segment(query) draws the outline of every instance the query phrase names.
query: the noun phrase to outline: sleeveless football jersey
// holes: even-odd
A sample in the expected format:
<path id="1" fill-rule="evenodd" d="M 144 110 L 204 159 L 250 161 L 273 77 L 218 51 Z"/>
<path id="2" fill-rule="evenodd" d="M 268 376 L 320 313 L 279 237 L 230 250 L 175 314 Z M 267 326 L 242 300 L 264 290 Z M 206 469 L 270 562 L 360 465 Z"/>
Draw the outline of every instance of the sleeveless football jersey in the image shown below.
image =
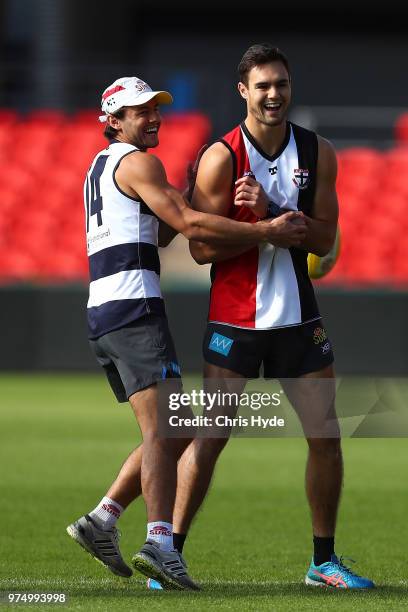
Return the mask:
<path id="1" fill-rule="evenodd" d="M 210 299 L 209 321 L 222 323 L 244 328 L 265 329 L 297 325 L 321 318 L 318 309 L 307 267 L 307 251 L 295 248 L 285 249 L 266 244 L 262 244 L 237 257 L 215 264 L 212 268 L 212 283 Z M 227 134 L 221 141 L 230 151 L 233 162 L 233 183 L 231 191 L 231 204 L 227 215 L 234 220 L 255 223 L 258 219 L 248 208 L 234 205 L 235 190 L 234 182 L 250 170 L 272 201 L 284 210 L 299 210 L 309 215 L 313 204 L 316 182 L 318 144 L 316 134 L 287 121 L 285 141 L 275 155 L 271 156 L 262 151 L 243 123 Z"/>
<path id="2" fill-rule="evenodd" d="M 164 305 L 160 288 L 160 264 L 158 252 L 158 219 L 143 201 L 138 201 L 121 191 L 115 180 L 115 172 L 122 158 L 139 149 L 129 144 L 113 141 L 108 147 L 96 155 L 86 176 L 84 187 L 87 245 L 90 275 L 89 299 L 87 306 L 89 337 L 95 339 L 111 331 L 121 328 L 147 314 L 164 315 Z"/>

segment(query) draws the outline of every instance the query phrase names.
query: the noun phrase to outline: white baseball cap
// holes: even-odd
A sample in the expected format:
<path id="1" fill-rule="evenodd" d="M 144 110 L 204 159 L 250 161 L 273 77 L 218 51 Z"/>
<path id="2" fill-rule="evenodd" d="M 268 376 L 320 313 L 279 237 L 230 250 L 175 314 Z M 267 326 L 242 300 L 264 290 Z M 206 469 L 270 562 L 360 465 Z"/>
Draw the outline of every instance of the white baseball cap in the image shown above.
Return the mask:
<path id="1" fill-rule="evenodd" d="M 123 77 L 118 79 L 106 88 L 102 94 L 101 105 L 101 109 L 106 114 L 99 116 L 99 121 L 103 122 L 107 122 L 107 115 L 114 113 L 124 106 L 132 106 L 144 104 L 156 97 L 159 104 L 170 104 L 174 101 L 172 95 L 166 91 L 152 91 L 151 87 L 145 82 L 137 77 Z"/>

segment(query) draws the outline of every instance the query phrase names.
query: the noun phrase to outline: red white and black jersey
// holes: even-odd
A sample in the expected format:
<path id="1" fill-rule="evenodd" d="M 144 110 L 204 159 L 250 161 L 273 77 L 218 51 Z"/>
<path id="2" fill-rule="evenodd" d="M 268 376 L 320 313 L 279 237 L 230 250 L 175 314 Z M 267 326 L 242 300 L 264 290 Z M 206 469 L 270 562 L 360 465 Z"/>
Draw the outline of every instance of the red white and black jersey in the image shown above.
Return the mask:
<path id="1" fill-rule="evenodd" d="M 320 318 L 313 288 L 308 273 L 306 251 L 295 248 L 285 249 L 266 244 L 262 244 L 234 258 L 215 264 L 212 269 L 212 284 L 210 300 L 209 321 L 222 323 L 244 328 L 265 329 L 298 325 Z M 233 160 L 233 185 L 231 191 L 231 204 L 227 215 L 234 220 L 255 223 L 258 219 L 247 207 L 234 205 L 235 190 L 234 182 L 250 170 L 272 201 L 282 209 L 303 211 L 306 215 L 310 215 L 316 186 L 318 144 L 316 134 L 287 121 L 286 134 L 282 145 L 275 155 L 269 156 L 263 152 L 243 123 L 224 136 L 221 141 L 229 150 Z"/>

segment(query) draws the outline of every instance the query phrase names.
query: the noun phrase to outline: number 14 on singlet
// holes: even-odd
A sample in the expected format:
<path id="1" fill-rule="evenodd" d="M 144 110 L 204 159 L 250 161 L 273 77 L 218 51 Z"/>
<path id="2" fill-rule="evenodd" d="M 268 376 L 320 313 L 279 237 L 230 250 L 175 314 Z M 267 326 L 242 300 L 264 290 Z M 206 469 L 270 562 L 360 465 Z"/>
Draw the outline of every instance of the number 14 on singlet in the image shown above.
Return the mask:
<path id="1" fill-rule="evenodd" d="M 99 228 L 103 224 L 102 217 L 103 203 L 100 191 L 100 179 L 109 156 L 101 155 L 96 162 L 91 173 L 87 175 L 85 192 L 86 214 L 86 232 L 89 233 L 90 216 L 97 215 L 97 224 Z"/>

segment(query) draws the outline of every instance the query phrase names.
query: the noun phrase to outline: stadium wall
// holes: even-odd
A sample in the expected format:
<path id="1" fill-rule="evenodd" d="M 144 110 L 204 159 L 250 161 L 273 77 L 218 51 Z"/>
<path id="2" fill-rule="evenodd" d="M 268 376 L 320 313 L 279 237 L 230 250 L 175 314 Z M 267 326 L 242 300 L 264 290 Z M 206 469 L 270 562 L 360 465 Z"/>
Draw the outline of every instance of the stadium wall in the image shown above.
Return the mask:
<path id="1" fill-rule="evenodd" d="M 92 371 L 98 368 L 88 346 L 85 313 L 87 293 L 83 286 L 45 287 L 20 287 L 0 287 L 0 307 L 2 326 L 2 350 L 0 356 L 0 371 Z M 342 291 L 331 289 L 321 289 L 318 294 L 321 311 L 336 354 L 336 372 L 341 375 L 352 375 L 397 376 L 408 375 L 408 320 L 406 316 L 408 309 L 408 292 L 369 290 Z M 175 339 L 181 364 L 185 372 L 201 371 L 201 339 L 207 312 L 208 293 L 183 291 L 167 293 L 166 298 L 168 315 Z"/>

